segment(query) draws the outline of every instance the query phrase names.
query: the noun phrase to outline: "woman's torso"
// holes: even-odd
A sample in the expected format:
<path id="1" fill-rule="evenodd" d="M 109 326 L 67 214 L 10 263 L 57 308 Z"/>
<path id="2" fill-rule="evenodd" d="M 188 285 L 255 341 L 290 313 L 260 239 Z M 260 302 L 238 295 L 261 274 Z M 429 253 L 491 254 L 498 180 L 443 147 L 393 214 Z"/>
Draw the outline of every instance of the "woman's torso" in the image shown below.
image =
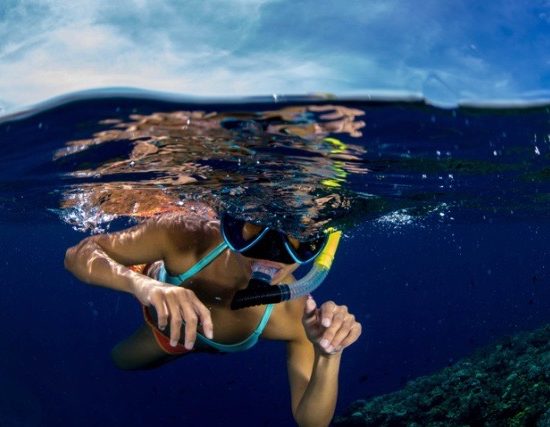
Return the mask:
<path id="1" fill-rule="evenodd" d="M 266 306 L 260 306 L 250 307 L 238 310 L 231 310 L 230 303 L 236 291 L 246 287 L 251 274 L 250 264 L 249 260 L 227 249 L 223 252 L 202 270 L 181 285 L 187 288 L 191 289 L 210 311 L 214 327 L 214 341 L 221 343 L 228 344 L 239 342 L 247 338 L 258 325 L 264 313 Z M 177 233 L 177 227 L 171 235 L 172 243 L 170 250 L 165 253 L 164 263 L 167 273 L 173 276 L 186 272 L 223 241 L 219 229 L 219 223 L 215 224 L 210 221 L 200 225 L 202 232 L 197 234 L 193 242 L 185 241 L 180 237 L 186 233 Z M 276 340 L 286 340 L 292 337 L 292 327 L 289 323 L 290 303 L 276 304 L 267 325 L 261 337 Z M 181 227 L 187 226 L 183 223 Z"/>

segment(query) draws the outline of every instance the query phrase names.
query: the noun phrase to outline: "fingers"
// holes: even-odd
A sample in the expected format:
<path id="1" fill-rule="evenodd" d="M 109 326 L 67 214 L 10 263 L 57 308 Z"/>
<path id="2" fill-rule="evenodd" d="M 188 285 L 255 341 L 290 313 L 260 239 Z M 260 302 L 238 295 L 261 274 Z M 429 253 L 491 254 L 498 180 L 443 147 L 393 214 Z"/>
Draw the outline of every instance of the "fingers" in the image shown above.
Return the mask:
<path id="1" fill-rule="evenodd" d="M 194 306 L 199 318 L 202 325 L 203 330 L 204 334 L 207 338 L 212 339 L 213 337 L 213 324 L 210 311 L 204 304 L 197 299 L 197 301 Z"/>
<path id="2" fill-rule="evenodd" d="M 188 304 L 183 307 L 183 312 L 185 320 L 185 341 L 184 345 L 187 350 L 191 350 L 193 348 L 196 338 L 197 330 L 197 326 L 198 322 L 196 313 L 192 309 Z"/>
<path id="3" fill-rule="evenodd" d="M 340 327 L 334 335 L 330 344 L 335 351 L 340 351 L 343 347 L 344 340 L 348 338 L 353 331 L 355 331 L 355 316 L 348 313 L 347 316 L 342 316 L 342 322 Z"/>
<path id="4" fill-rule="evenodd" d="M 169 320 L 170 324 L 170 345 L 174 347 L 180 342 L 182 326 L 185 325 L 185 338 L 184 345 L 186 349 L 191 350 L 195 344 L 197 333 L 197 326 L 199 322 L 202 324 L 204 333 L 207 338 L 213 338 L 213 325 L 210 312 L 190 289 L 170 287 L 157 289 L 150 294 L 149 300 L 156 310 L 158 319 L 158 326 L 160 330 L 165 330 Z"/>
<path id="5" fill-rule="evenodd" d="M 316 307 L 316 303 L 314 299 L 310 296 L 309 295 L 304 306 L 304 319 L 307 319 L 315 316 L 316 312 L 315 311 Z"/>
<path id="6" fill-rule="evenodd" d="M 161 292 L 152 292 L 150 295 L 149 300 L 156 310 L 158 327 L 160 330 L 164 330 L 167 325 L 169 314 L 169 312 L 164 300 L 163 296 Z"/>
<path id="7" fill-rule="evenodd" d="M 325 350 L 329 353 L 333 352 L 336 346 L 335 341 L 336 334 L 340 331 L 342 326 L 344 322 L 344 313 L 338 312 L 332 316 L 330 323 L 330 327 L 327 328 L 323 334 L 319 343 Z"/>
<path id="8" fill-rule="evenodd" d="M 321 325 L 327 328 L 331 326 L 335 312 L 337 307 L 335 303 L 331 301 L 324 303 L 321 307 Z"/>
<path id="9" fill-rule="evenodd" d="M 168 308 L 170 323 L 170 345 L 175 347 L 179 341 L 181 334 L 181 327 L 183 323 L 185 316 L 181 306 L 183 301 L 180 301 L 180 296 L 173 290 L 171 289 L 164 292 L 165 301 L 164 301 Z"/>
<path id="10" fill-rule="evenodd" d="M 309 295 L 304 306 L 304 312 L 302 318 L 302 323 L 305 329 L 310 331 L 311 334 L 318 334 L 320 329 L 318 325 L 319 325 L 319 318 L 318 311 L 315 300 Z"/>
<path id="11" fill-rule="evenodd" d="M 357 340 L 361 333 L 361 325 L 355 320 L 355 316 L 349 313 L 346 306 L 338 306 L 332 302 L 327 302 L 321 306 L 321 318 L 322 325 L 326 328 L 320 338 L 318 344 L 322 347 L 324 351 L 330 354 L 337 352 L 350 345 Z"/>
<path id="12" fill-rule="evenodd" d="M 362 327 L 360 323 L 356 322 L 355 323 L 351 328 L 349 333 L 347 337 L 341 342 L 340 347 L 342 349 L 350 345 L 358 339 L 362 332 Z"/>

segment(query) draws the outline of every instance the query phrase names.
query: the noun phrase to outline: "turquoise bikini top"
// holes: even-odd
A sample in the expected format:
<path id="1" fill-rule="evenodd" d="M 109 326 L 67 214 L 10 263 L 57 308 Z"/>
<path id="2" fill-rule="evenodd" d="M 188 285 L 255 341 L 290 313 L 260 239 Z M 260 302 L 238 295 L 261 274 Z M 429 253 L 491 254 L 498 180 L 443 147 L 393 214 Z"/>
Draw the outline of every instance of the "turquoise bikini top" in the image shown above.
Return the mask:
<path id="1" fill-rule="evenodd" d="M 273 304 L 268 304 L 258 325 L 252 333 L 246 339 L 234 344 L 226 344 L 218 343 L 205 337 L 205 336 L 197 332 L 197 339 L 213 348 L 223 352 L 235 352 L 247 350 L 254 346 L 258 341 L 259 338 L 268 322 L 273 309 Z M 158 276 L 158 280 L 167 283 L 178 286 L 201 271 L 222 253 L 228 247 L 226 243 L 222 242 L 215 248 L 186 272 L 176 276 L 170 276 L 167 272 L 163 263 L 161 267 Z"/>

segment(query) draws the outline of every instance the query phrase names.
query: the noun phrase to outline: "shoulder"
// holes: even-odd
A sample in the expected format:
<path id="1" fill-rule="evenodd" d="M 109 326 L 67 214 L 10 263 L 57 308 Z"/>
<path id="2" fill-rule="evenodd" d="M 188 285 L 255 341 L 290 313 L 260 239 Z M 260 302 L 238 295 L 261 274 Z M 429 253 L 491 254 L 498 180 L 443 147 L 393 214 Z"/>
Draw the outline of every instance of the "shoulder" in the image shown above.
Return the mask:
<path id="1" fill-rule="evenodd" d="M 304 331 L 302 323 L 302 318 L 307 297 L 301 297 L 296 299 L 281 303 L 275 305 L 270 321 L 268 325 L 269 331 L 267 331 L 266 338 L 276 340 L 294 341 L 303 339 Z"/>
<path id="2" fill-rule="evenodd" d="M 203 217 L 186 211 L 180 212 L 178 211 L 154 216 L 143 220 L 133 227 L 123 230 L 89 237 L 105 249 L 110 248 L 115 249 L 119 247 L 123 249 L 133 248 L 141 246 L 158 249 L 164 255 L 180 252 L 201 251 L 209 247 L 214 239 L 219 239 L 219 221 L 214 217 Z"/>
<path id="3" fill-rule="evenodd" d="M 147 226 L 156 230 L 168 244 L 173 251 L 180 252 L 196 251 L 201 252 L 211 246 L 212 241 L 219 239 L 219 221 L 215 215 L 204 215 L 203 211 L 186 209 L 185 210 L 163 214 L 151 219 L 147 220 Z"/>

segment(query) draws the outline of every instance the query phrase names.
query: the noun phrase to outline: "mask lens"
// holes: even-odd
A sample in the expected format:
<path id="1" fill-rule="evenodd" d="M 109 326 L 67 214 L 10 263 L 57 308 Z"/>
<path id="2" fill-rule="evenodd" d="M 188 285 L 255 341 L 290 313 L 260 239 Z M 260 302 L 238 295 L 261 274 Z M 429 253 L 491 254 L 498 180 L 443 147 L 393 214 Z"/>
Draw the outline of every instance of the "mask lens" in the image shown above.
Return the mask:
<path id="1" fill-rule="evenodd" d="M 289 241 L 287 245 L 288 250 L 292 252 L 297 261 L 301 263 L 305 263 L 309 262 L 319 255 L 325 245 L 327 241 L 327 237 L 328 236 L 324 235 L 317 238 L 302 242 L 299 242 L 298 246 Z"/>
<path id="2" fill-rule="evenodd" d="M 328 236 L 324 235 L 307 241 L 301 241 L 289 236 L 282 232 L 273 230 L 235 218 L 225 214 L 221 220 L 221 230 L 224 238 L 231 249 L 244 255 L 249 257 L 261 259 L 267 259 L 288 264 L 295 262 L 302 264 L 310 262 L 319 255 L 328 240 Z"/>
<path id="3" fill-rule="evenodd" d="M 223 235 L 226 241 L 233 250 L 242 251 L 255 244 L 260 237 L 265 228 L 254 224 L 247 223 L 246 221 L 234 218 L 227 215 L 222 216 L 221 226 Z"/>

